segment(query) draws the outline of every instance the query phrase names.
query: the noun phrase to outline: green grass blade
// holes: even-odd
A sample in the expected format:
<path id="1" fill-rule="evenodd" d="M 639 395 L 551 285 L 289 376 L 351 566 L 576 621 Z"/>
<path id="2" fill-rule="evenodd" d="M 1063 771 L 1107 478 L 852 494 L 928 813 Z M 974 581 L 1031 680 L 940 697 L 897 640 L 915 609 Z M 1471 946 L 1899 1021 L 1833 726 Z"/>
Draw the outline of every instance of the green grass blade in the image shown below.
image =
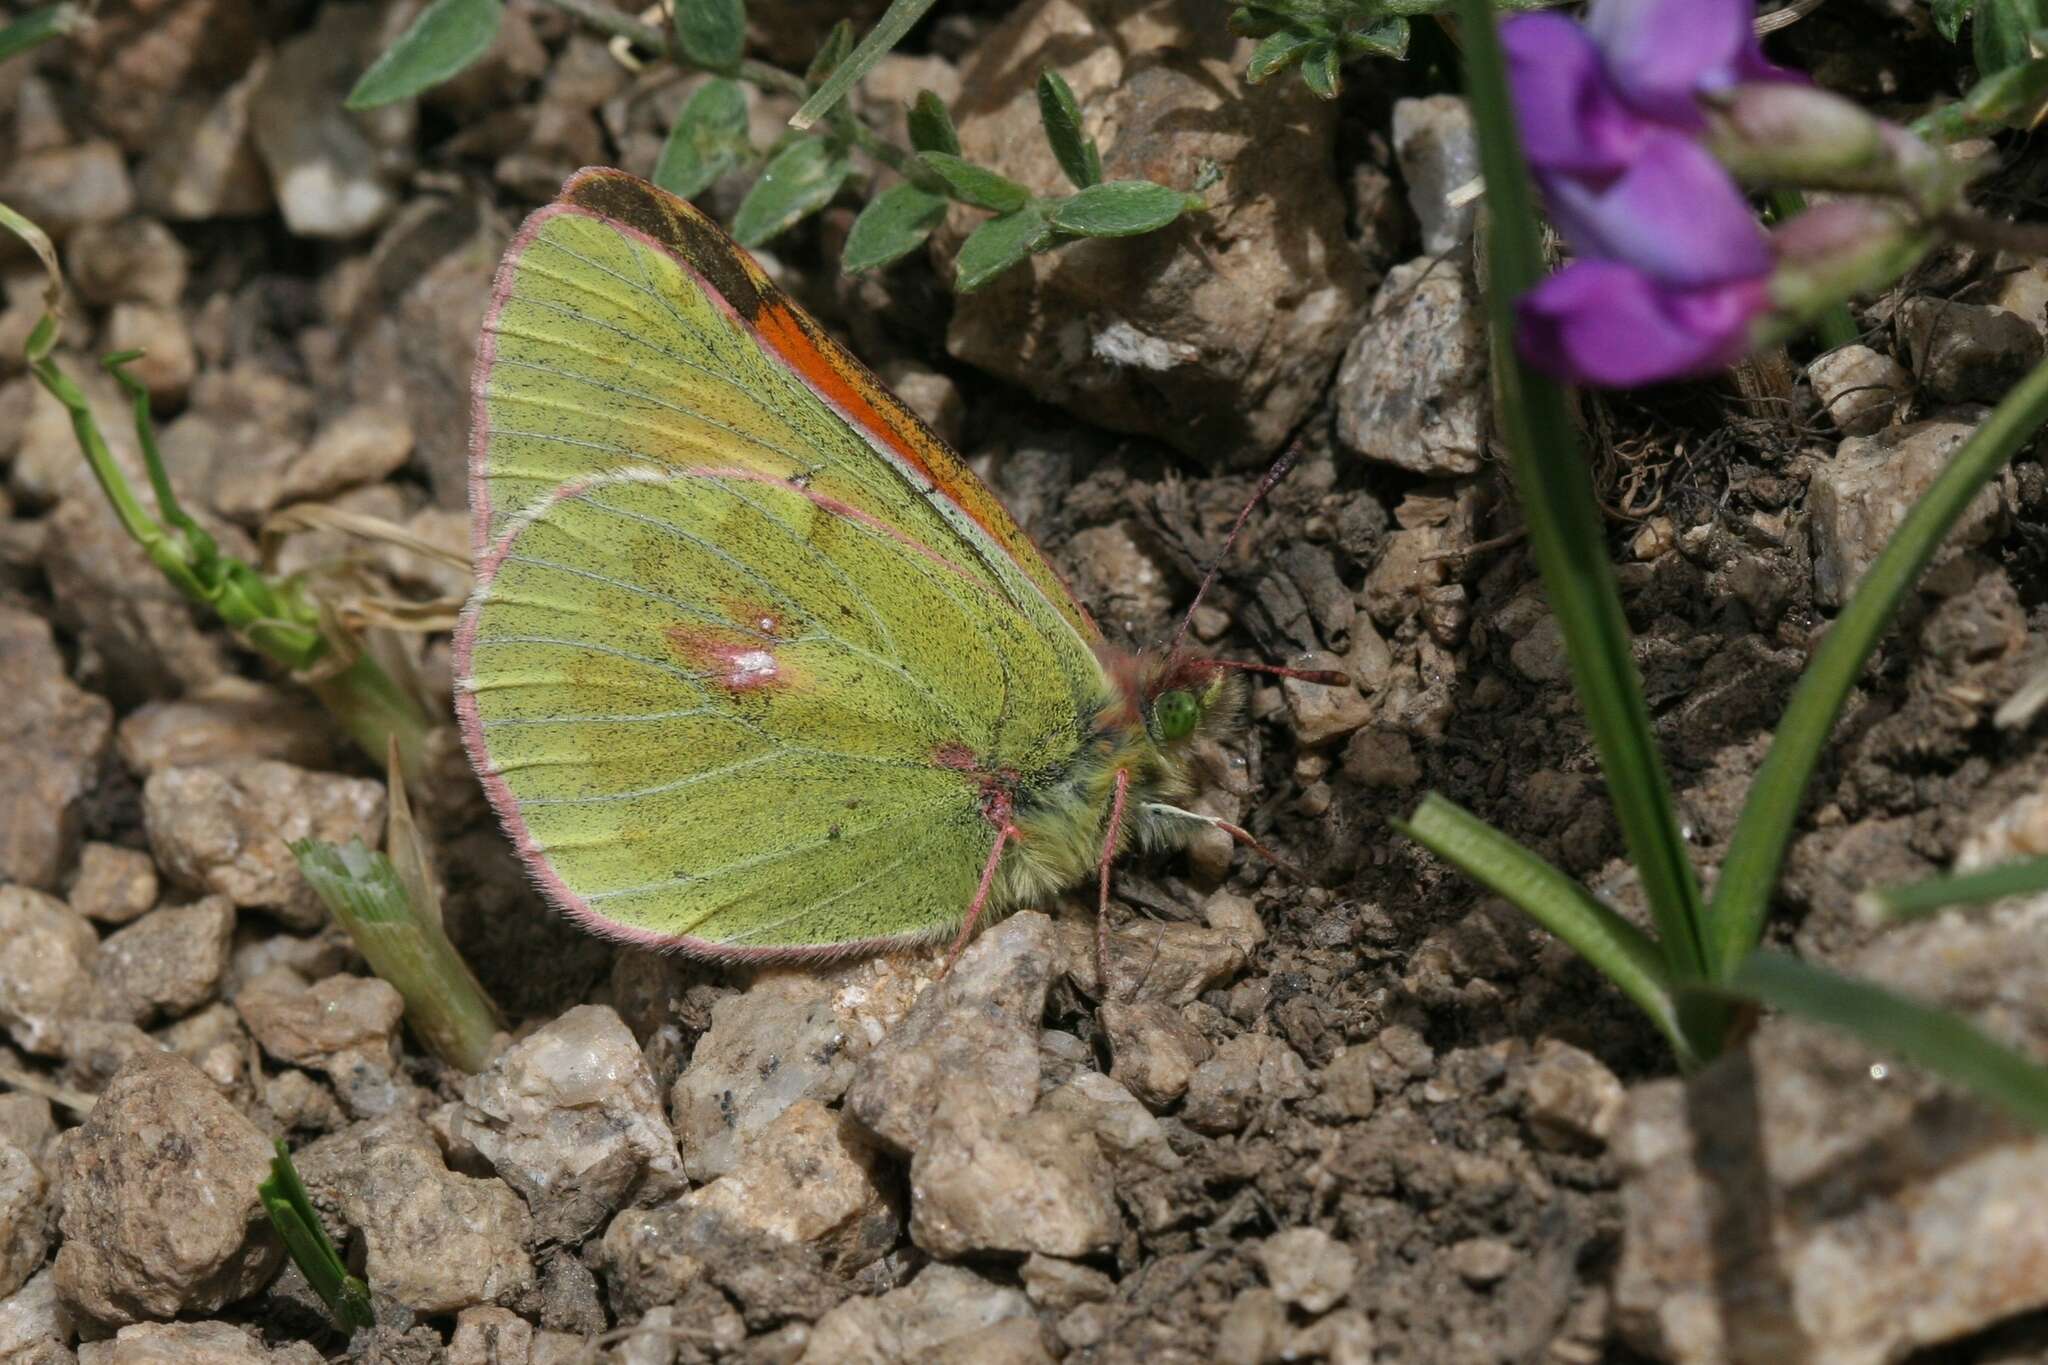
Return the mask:
<path id="1" fill-rule="evenodd" d="M 285 1143 L 276 1141 L 271 1177 L 259 1186 L 259 1198 L 291 1257 L 341 1328 L 348 1333 L 375 1325 L 370 1295 L 364 1282 L 350 1273 L 327 1234 L 294 1167 Z"/>
<path id="2" fill-rule="evenodd" d="M 1667 965 L 1657 943 L 1559 869 L 1445 797 L 1431 792 L 1408 821 L 1395 823 L 1397 828 L 1495 893 L 1501 895 L 1568 944 L 1611 981 L 1658 1025 L 1688 1068 L 1702 1059 L 1683 1026 Z"/>
<path id="3" fill-rule="evenodd" d="M 1543 273 L 1533 195 L 1513 119 L 1493 9 L 1488 0 L 1460 0 L 1468 91 L 1478 128 L 1489 217 L 1490 286 L 1487 290 L 1499 407 L 1532 549 L 1566 644 L 1575 688 L 1589 720 L 1607 787 L 1674 975 L 1699 975 L 1706 962 L 1697 879 L 1679 828 L 1632 655 L 1626 621 L 1607 555 L 1605 530 L 1561 389 L 1523 366 L 1513 344 L 1515 302 Z"/>
<path id="4" fill-rule="evenodd" d="M 1757 770 L 1721 868 L 1707 923 L 1712 945 L 1711 976 L 1733 972 L 1760 940 L 1771 898 L 1811 776 L 1846 698 L 1910 588 L 1975 495 L 2048 418 L 2048 362 L 2041 363 L 2014 388 L 1963 446 L 1910 511 L 1855 589 L 1853 596 L 1826 634 L 1796 686 L 1764 760 Z"/>
<path id="5" fill-rule="evenodd" d="M 2048 892 L 2048 856 L 2010 862 L 1979 871 L 1959 875 L 1939 876 L 1897 886 L 1867 890 L 1857 897 L 1858 910 L 1871 920 L 1892 923 L 1925 917 L 1952 906 L 1979 905 L 2014 896 Z"/>
<path id="6" fill-rule="evenodd" d="M 1751 1001 L 1845 1031 L 1880 1051 L 1899 1057 L 1966 1087 L 2031 1127 L 2048 1131 L 2048 1069 L 1999 1042 L 1962 1016 L 1923 1005 L 1878 985 L 1837 974 L 1784 954 L 1761 950 L 1748 956 L 1722 985 L 1699 989 L 1727 998 Z"/>
<path id="7" fill-rule="evenodd" d="M 896 0 L 846 59 L 840 63 L 790 120 L 790 126 L 799 130 L 809 130 L 835 106 L 855 84 L 886 56 L 931 7 L 935 0 Z"/>
<path id="8" fill-rule="evenodd" d="M 416 908 L 390 858 L 354 840 L 344 847 L 307 838 L 289 845 L 305 878 L 353 940 L 374 972 L 397 989 L 404 1001 L 407 1022 L 426 1047 L 454 1067 L 473 1074 L 487 1064 L 498 1024 L 494 1006 L 427 908 Z"/>
<path id="9" fill-rule="evenodd" d="M 0 28 L 0 62 L 51 39 L 67 35 L 83 27 L 88 21 L 86 12 L 80 5 L 68 2 L 46 5 L 30 11 Z"/>

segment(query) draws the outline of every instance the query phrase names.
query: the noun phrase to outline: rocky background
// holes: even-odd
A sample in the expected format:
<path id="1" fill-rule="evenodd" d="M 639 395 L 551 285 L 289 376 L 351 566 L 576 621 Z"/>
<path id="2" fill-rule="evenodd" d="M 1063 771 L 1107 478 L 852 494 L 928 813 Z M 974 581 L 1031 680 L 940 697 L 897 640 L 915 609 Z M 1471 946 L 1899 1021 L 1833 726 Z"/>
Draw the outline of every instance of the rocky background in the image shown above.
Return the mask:
<path id="1" fill-rule="evenodd" d="M 1310 872 L 1304 887 L 1218 845 L 1121 871 L 1104 983 L 1085 903 L 1020 914 L 986 931 L 943 982 L 931 954 L 811 971 L 717 972 L 583 938 L 544 910 L 471 791 L 428 813 L 451 935 L 517 1027 L 488 1071 L 453 1074 L 405 1036 L 399 1000 L 326 921 L 282 841 L 381 837 L 386 789 L 314 704 L 183 604 L 114 523 L 57 408 L 20 369 L 41 281 L 9 256 L 0 350 L 0 1362 L 504 1361 L 987 1362 L 2020 1361 L 2048 1356 L 2048 1147 L 1921 1077 L 1813 1031 L 1767 1023 L 1746 1052 L 1682 1081 L 1647 1024 L 1570 955 L 1386 827 L 1434 786 L 1628 905 L 1634 891 L 1490 438 L 1469 209 L 1446 199 L 1474 169 L 1441 38 L 1423 31 L 1412 63 L 1358 65 L 1333 104 L 1286 78 L 1247 88 L 1222 3 L 1027 3 L 945 7 L 868 81 L 861 107 L 885 123 L 923 86 L 953 101 L 967 153 L 1042 191 L 1059 183 L 1030 92 L 1041 65 L 1066 74 L 1116 175 L 1190 184 L 1204 158 L 1222 170 L 1210 212 L 1149 238 L 1067 247 L 962 300 L 942 282 L 973 215 L 959 209 L 926 258 L 854 281 L 833 268 L 851 201 L 776 243 L 769 266 L 974 459 L 1118 638 L 1162 636 L 1261 468 L 1292 435 L 1307 449 L 1194 625 L 1217 650 L 1346 670 L 1354 688 L 1263 687 L 1244 743 L 1209 754 L 1208 809 L 1251 825 Z M 490 274 L 516 220 L 589 162 L 647 172 L 691 79 L 629 69 L 554 8 L 517 0 L 489 58 L 417 104 L 345 115 L 342 95 L 418 6 L 338 0 L 108 0 L 88 33 L 0 67 L 0 196 L 57 235 L 76 294 L 64 367 L 86 385 L 119 459 L 139 469 L 127 416 L 96 355 L 140 346 L 175 483 L 233 552 L 288 504 L 371 513 L 461 553 L 467 377 Z M 1806 651 L 1914 494 L 2043 346 L 2048 265 L 1956 250 L 1860 311 L 1861 345 L 1767 357 L 1727 380 L 1584 406 L 1647 685 L 1702 861 L 1710 866 Z M 2028 714 L 1993 716 L 2045 664 L 2044 470 L 2024 458 L 1971 515 L 1853 703 L 1794 855 L 1777 925 L 1803 952 L 1973 1012 L 2006 1036 L 2048 1048 L 2048 904 L 2020 904 L 1877 937 L 1850 909 L 1862 886 L 2048 849 L 2047 763 Z M 1915 0 L 1834 0 L 1773 40 L 1779 56 L 1894 114 L 1965 88 L 1970 76 Z M 255 1198 L 276 1136 L 288 1139 L 317 1204 L 378 1297 L 379 1327 L 343 1342 L 270 1232 Z M 394 593 L 459 594 L 463 576 L 423 557 L 318 533 L 285 546 L 287 567 L 348 557 Z M 801 69 L 838 7 L 755 0 L 754 51 Z M 2040 203 L 2044 161 L 2020 140 L 1972 146 L 1993 209 Z M 417 665 L 445 697 L 446 642 L 426 639 Z M 753 114 L 764 144 L 791 110 L 763 96 Z M 705 196 L 729 216 L 743 180 Z"/>

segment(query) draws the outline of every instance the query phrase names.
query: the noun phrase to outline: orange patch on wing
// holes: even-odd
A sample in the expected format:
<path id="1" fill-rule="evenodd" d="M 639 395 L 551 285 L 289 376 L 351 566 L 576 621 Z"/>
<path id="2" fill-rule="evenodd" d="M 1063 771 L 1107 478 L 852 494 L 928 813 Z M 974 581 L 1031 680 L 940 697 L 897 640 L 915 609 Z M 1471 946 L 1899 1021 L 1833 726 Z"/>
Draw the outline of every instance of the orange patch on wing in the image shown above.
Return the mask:
<path id="1" fill-rule="evenodd" d="M 899 400 L 838 345 L 820 334 L 816 325 L 779 294 L 765 295 L 753 321 L 762 343 L 851 421 L 892 450 L 943 497 L 965 511 L 1013 560 L 1033 573 L 1050 598 L 1092 639 L 1097 633 L 1091 619 L 989 488 Z"/>

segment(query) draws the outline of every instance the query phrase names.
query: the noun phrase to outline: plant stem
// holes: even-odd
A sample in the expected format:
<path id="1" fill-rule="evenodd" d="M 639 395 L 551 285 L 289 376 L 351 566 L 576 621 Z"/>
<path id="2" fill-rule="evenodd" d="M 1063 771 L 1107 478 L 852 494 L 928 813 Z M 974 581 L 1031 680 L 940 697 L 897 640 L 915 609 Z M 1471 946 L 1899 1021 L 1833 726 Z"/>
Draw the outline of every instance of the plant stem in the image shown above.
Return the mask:
<path id="1" fill-rule="evenodd" d="M 1712 954 L 1708 975 L 1719 979 L 1739 968 L 1760 939 L 1771 897 L 1813 772 L 1846 698 L 1910 588 L 1975 495 L 2048 418 L 2048 361 L 2043 361 L 2014 388 L 1956 454 L 1926 493 L 1914 504 L 1831 627 L 1798 682 L 1764 760 L 1757 771 L 1721 867 L 1719 881 L 1707 915 Z"/>
<path id="2" fill-rule="evenodd" d="M 309 689 L 363 751 L 374 759 L 384 758 L 392 742 L 397 742 L 407 774 L 425 773 L 429 764 L 428 737 L 434 725 L 412 694 L 400 686 L 373 656 L 361 652 L 344 671 L 308 682 Z"/>
<path id="3" fill-rule="evenodd" d="M 637 19 L 612 7 L 606 0 L 542 0 L 548 5 L 604 33 L 624 39 L 652 54 L 681 62 L 666 30 L 643 23 Z"/>
<path id="4" fill-rule="evenodd" d="M 739 78 L 760 88 L 802 99 L 808 94 L 809 88 L 801 76 L 768 63 L 753 59 L 743 59 L 735 71 Z"/>
<path id="5" fill-rule="evenodd" d="M 1682 837 L 1633 660 L 1628 627 L 1607 555 L 1604 527 L 1561 388 L 1525 367 L 1514 347 L 1515 302 L 1543 273 L 1533 195 L 1514 123 L 1493 9 L 1487 0 L 1460 0 L 1468 88 L 1477 119 L 1488 205 L 1490 276 L 1487 297 L 1503 433 L 1537 564 L 1567 647 L 1574 685 L 1592 730 L 1609 794 L 1641 881 L 1672 976 L 1683 979 L 1700 975 L 1706 964 L 1697 881 Z M 1695 1051 L 1706 1057 L 1717 1051 L 1716 1039 L 1694 1035 Z"/>
<path id="6" fill-rule="evenodd" d="M 473 1074 L 488 1064 L 492 1042 L 499 1026 L 495 1007 L 447 936 L 431 907 L 415 905 L 390 857 L 367 849 L 358 839 L 343 847 L 311 839 L 292 843 L 302 874 L 348 933 L 376 975 L 391 984 L 403 997 L 407 1022 L 425 1047 L 450 1065 Z"/>

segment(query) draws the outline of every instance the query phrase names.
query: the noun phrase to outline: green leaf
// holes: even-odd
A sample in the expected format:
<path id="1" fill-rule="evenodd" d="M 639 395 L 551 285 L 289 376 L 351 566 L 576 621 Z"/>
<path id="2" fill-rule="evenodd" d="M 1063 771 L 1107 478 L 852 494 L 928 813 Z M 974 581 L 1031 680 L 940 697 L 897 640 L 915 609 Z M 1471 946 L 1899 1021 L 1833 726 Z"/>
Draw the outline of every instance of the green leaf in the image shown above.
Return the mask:
<path id="1" fill-rule="evenodd" d="M 1339 92 L 1340 53 L 1333 42 L 1319 39 L 1301 59 L 1301 73 L 1303 81 L 1312 92 L 1322 98 L 1333 99 Z"/>
<path id="2" fill-rule="evenodd" d="M 2044 54 L 2035 50 L 2033 34 L 2048 24 L 2048 0 L 1977 0 L 1973 10 L 1973 54 L 1980 78 L 1992 76 Z"/>
<path id="3" fill-rule="evenodd" d="M 1051 222 L 1061 232 L 1084 237 L 1115 237 L 1141 235 L 1168 225 L 1185 212 L 1202 206 L 1201 198 L 1147 181 L 1125 180 L 1096 184 L 1051 205 Z"/>
<path id="4" fill-rule="evenodd" d="M 1234 7 L 1227 21 L 1230 31 L 1244 36 L 1261 37 L 1268 36 L 1283 28 L 1298 26 L 1297 17 L 1271 5 L 1248 3 Z"/>
<path id="5" fill-rule="evenodd" d="M 690 199 L 701 193 L 722 176 L 742 164 L 752 150 L 747 140 L 748 120 L 745 91 L 735 80 L 715 77 L 695 91 L 678 116 L 663 145 L 653 175 L 654 183 L 681 197 Z"/>
<path id="6" fill-rule="evenodd" d="M 955 263 L 957 289 L 963 293 L 975 290 L 1049 243 L 1051 239 L 1051 229 L 1042 210 L 1035 204 L 986 221 L 963 243 Z"/>
<path id="7" fill-rule="evenodd" d="M 676 0 L 674 20 L 678 43 L 684 55 L 696 65 L 715 71 L 730 71 L 737 67 L 744 53 L 746 22 L 745 0 Z"/>
<path id="8" fill-rule="evenodd" d="M 412 97 L 456 75 L 484 54 L 491 45 L 503 16 L 502 0 L 434 0 L 360 78 L 344 103 L 349 110 L 365 110 Z"/>
<path id="9" fill-rule="evenodd" d="M 931 90 L 923 90 L 909 109 L 907 122 L 911 145 L 917 152 L 936 152 L 957 156 L 961 153 L 957 131 L 943 101 Z"/>
<path id="10" fill-rule="evenodd" d="M 847 60 L 853 49 L 853 30 L 850 20 L 840 19 L 828 32 L 818 51 L 814 54 L 805 74 L 805 81 L 815 87 L 825 83 Z M 791 119 L 791 126 L 797 126 L 796 119 L 802 116 L 802 109 Z"/>
<path id="11" fill-rule="evenodd" d="M 90 20 L 86 12 L 77 3 L 48 4 L 24 14 L 0 28 L 0 62 L 52 39 L 83 29 Z"/>
<path id="12" fill-rule="evenodd" d="M 1921 1004 L 1875 984 L 1843 976 L 1781 953 L 1758 951 L 1746 958 L 1716 994 L 1753 1001 L 1840 1029 L 1881 1051 L 1893 1054 L 1964 1086 L 2033 1128 L 2048 1130 L 2048 1069 L 1996 1040 L 1965 1018 Z"/>
<path id="13" fill-rule="evenodd" d="M 838 103 L 853 86 L 887 55 L 933 4 L 935 0 L 895 0 L 851 54 L 833 62 L 824 72 L 814 71 L 810 79 L 823 82 L 791 119 L 791 126 L 800 130 L 809 129 Z"/>
<path id="14" fill-rule="evenodd" d="M 1408 822 L 1396 821 L 1394 826 L 1493 892 L 1504 897 L 1587 959 L 1655 1022 L 1687 1066 L 1699 1062 L 1682 1025 L 1670 974 L 1657 944 L 1563 872 L 1450 800 L 1431 792 Z"/>
<path id="15" fill-rule="evenodd" d="M 1391 17 L 1361 31 L 1346 31 L 1343 39 L 1344 53 L 1348 56 L 1374 56 L 1399 60 L 1405 59 L 1410 37 L 1410 27 L 1407 18 Z"/>
<path id="16" fill-rule="evenodd" d="M 1490 0 L 1459 0 L 1468 94 L 1477 127 L 1491 226 L 1487 235 L 1490 287 L 1486 292 L 1500 425 L 1534 556 L 1565 644 L 1575 690 L 1587 717 L 1612 803 L 1674 978 L 1701 976 L 1707 959 L 1698 885 L 1656 744 L 1607 547 L 1605 525 L 1562 389 L 1525 366 L 1514 345 L 1516 303 L 1545 272 L 1534 199 L 1507 89 L 1505 65 Z M 1713 1027 L 1690 1033 L 1703 1056 L 1718 1050 Z"/>
<path id="17" fill-rule="evenodd" d="M 388 982 L 403 998 L 407 1022 L 421 1042 L 438 1057 L 464 1072 L 475 1073 L 487 1064 L 498 1023 L 495 1007 L 443 930 L 436 905 L 416 900 L 391 855 L 370 850 L 357 838 L 344 847 L 308 838 L 288 844 L 303 877 L 351 938 L 376 975 Z M 400 849 L 396 855 L 410 863 L 425 861 L 423 852 Z"/>
<path id="18" fill-rule="evenodd" d="M 2048 59 L 2036 59 L 1980 79 L 1962 98 L 1932 111 L 1910 125 L 1910 131 L 1921 138 L 1939 142 L 1952 142 L 2002 127 L 2028 129 L 2038 122 L 2048 104 Z"/>
<path id="19" fill-rule="evenodd" d="M 1894 887 L 1866 890 L 1857 897 L 1857 909 L 1872 920 L 1894 922 L 1926 916 L 1952 906 L 1982 904 L 2013 896 L 2035 894 L 2048 891 L 2048 857 L 2038 857 L 2006 863 L 1972 873 L 1934 877 Z"/>
<path id="20" fill-rule="evenodd" d="M 277 1140 L 269 1178 L 258 1186 L 259 1199 L 292 1259 L 345 1333 L 374 1326 L 374 1314 L 368 1289 L 361 1280 L 348 1273 L 344 1262 L 328 1237 L 282 1140 Z"/>
<path id="21" fill-rule="evenodd" d="M 1920 496 L 1856 586 L 1853 597 L 1829 627 L 1795 687 L 1762 763 L 1757 769 L 1723 859 L 1708 917 L 1711 939 L 1710 975 L 1723 975 L 1745 959 L 1759 940 L 1807 787 L 1847 697 L 1911 587 L 1977 493 L 2048 419 L 2048 361 L 2044 361 L 2019 382 L 1955 453 L 1931 486 Z"/>
<path id="22" fill-rule="evenodd" d="M 1000 213 L 1011 213 L 1030 203 L 1031 195 L 1027 188 L 993 171 L 973 164 L 954 154 L 934 151 L 923 153 L 921 159 L 928 168 L 944 182 L 953 198 L 974 206 Z"/>
<path id="23" fill-rule="evenodd" d="M 733 233 L 739 244 L 750 247 L 759 246 L 829 203 L 852 171 L 848 156 L 819 137 L 805 137 L 792 142 L 770 160 L 761 177 L 744 198 L 734 218 Z"/>
<path id="24" fill-rule="evenodd" d="M 1042 72 L 1037 87 L 1037 96 L 1042 120 L 1051 148 L 1068 179 L 1079 190 L 1101 183 L 1101 161 L 1098 147 L 1084 132 L 1078 103 L 1068 83 L 1056 72 L 1049 69 Z"/>
<path id="25" fill-rule="evenodd" d="M 1245 78 L 1249 83 L 1258 84 L 1306 57 L 1320 40 L 1315 33 L 1296 28 L 1281 28 L 1265 36 L 1256 46 L 1247 64 Z"/>
<path id="26" fill-rule="evenodd" d="M 1961 25 L 1969 16 L 1975 4 L 1975 0 L 1933 0 L 1932 11 L 1935 26 L 1944 38 L 1954 43 L 1959 36 Z"/>
<path id="27" fill-rule="evenodd" d="M 948 200 L 908 183 L 895 185 L 876 197 L 863 209 L 850 230 L 842 257 L 842 269 L 848 274 L 889 265 L 919 248 L 946 213 Z"/>

